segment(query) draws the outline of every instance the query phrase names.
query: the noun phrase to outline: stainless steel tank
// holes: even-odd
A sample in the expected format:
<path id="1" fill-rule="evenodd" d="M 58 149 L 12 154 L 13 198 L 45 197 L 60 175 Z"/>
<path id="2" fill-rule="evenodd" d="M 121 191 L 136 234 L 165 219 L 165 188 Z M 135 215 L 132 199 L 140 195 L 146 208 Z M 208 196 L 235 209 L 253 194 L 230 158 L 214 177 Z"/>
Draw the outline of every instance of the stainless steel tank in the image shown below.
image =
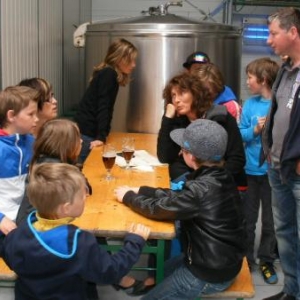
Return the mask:
<path id="1" fill-rule="evenodd" d="M 109 21 L 93 23 L 87 27 L 85 56 L 86 60 L 86 79 L 89 79 L 94 66 L 103 60 L 109 45 L 115 38 L 124 38 L 130 41 L 137 47 L 139 52 L 136 67 L 132 75 L 132 82 L 126 87 L 120 87 L 119 94 L 115 106 L 112 125 L 112 130 L 117 131 L 154 133 L 158 132 L 164 108 L 162 93 L 165 85 L 171 77 L 184 70 L 182 65 L 188 55 L 195 51 L 199 50 L 207 52 L 211 59 L 222 71 L 227 83 L 239 97 L 240 89 L 241 47 L 241 32 L 239 28 L 223 24 L 207 22 L 200 22 L 171 14 L 169 14 L 163 10 L 159 12 L 155 11 L 148 16 L 117 19 Z"/>

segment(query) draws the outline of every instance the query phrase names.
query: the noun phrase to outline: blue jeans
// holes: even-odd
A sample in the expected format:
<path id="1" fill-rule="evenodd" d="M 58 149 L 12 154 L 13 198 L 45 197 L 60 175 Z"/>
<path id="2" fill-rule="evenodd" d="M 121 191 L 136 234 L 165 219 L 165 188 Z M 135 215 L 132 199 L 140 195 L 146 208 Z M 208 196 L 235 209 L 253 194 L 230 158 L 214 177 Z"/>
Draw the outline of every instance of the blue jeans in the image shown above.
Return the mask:
<path id="1" fill-rule="evenodd" d="M 279 170 L 269 167 L 269 179 L 272 190 L 272 206 L 274 219 L 276 238 L 277 238 L 278 248 L 281 264 L 284 275 L 284 284 L 283 291 L 288 294 L 294 296 L 300 300 L 300 237 L 300 176 L 296 174 L 287 179 L 286 183 L 282 183 Z"/>
<path id="2" fill-rule="evenodd" d="M 95 140 L 94 138 L 81 134 L 82 144 L 81 152 L 80 153 L 78 158 L 78 162 L 83 164 L 91 151 L 90 147 L 90 143 L 94 140 Z"/>
<path id="3" fill-rule="evenodd" d="M 140 299 L 145 300 L 193 300 L 199 296 L 206 294 L 210 294 L 223 291 L 231 285 L 234 279 L 225 282 L 219 283 L 209 283 L 194 276 L 188 269 L 185 265 L 183 260 L 184 256 L 183 255 L 179 255 L 168 260 L 165 265 L 165 279 L 148 293 Z"/>

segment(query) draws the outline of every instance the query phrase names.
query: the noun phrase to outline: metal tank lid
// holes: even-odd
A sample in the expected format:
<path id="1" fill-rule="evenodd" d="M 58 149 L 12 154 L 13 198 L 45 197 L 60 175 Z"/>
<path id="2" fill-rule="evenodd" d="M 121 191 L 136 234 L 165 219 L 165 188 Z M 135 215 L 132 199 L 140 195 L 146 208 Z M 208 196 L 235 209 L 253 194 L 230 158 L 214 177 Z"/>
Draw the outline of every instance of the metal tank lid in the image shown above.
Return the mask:
<path id="1" fill-rule="evenodd" d="M 121 18 L 110 20 L 102 21 L 98 21 L 88 25 L 87 29 L 87 33 L 91 32 L 95 32 L 134 31 L 138 30 L 139 32 L 143 31 L 148 32 L 153 32 L 158 33 L 162 31 L 174 32 L 183 30 L 190 31 L 195 31 L 205 33 L 213 33 L 211 32 L 238 34 L 239 36 L 241 32 L 241 28 L 234 26 L 224 24 L 220 23 L 206 22 L 199 22 L 199 21 L 171 14 L 165 15 L 155 15 L 135 17 Z"/>

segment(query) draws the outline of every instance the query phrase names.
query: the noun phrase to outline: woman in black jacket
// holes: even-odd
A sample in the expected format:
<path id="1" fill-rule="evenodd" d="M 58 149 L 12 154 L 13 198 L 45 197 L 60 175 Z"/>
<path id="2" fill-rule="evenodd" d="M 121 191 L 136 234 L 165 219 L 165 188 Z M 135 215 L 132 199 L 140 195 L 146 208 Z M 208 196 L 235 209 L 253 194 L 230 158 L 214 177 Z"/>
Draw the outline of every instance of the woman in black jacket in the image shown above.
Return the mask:
<path id="1" fill-rule="evenodd" d="M 104 61 L 95 67 L 88 87 L 80 101 L 78 110 L 75 119 L 80 130 L 83 143 L 80 155 L 80 162 L 83 163 L 87 157 L 92 148 L 103 145 L 110 131 L 114 106 L 120 85 L 125 86 L 130 80 L 130 75 L 136 65 L 137 49 L 132 43 L 124 39 L 118 39 L 112 43 L 109 47 Z"/>
<path id="2" fill-rule="evenodd" d="M 224 106 L 213 104 L 214 98 L 206 82 L 202 80 L 195 74 L 182 73 L 172 78 L 164 89 L 163 96 L 165 100 L 166 106 L 159 133 L 157 147 L 157 155 L 160 161 L 169 164 L 169 170 L 171 181 L 177 181 L 182 179 L 184 174 L 191 172 L 191 170 L 185 163 L 181 154 L 181 149 L 170 137 L 170 132 L 174 129 L 181 128 L 185 128 L 193 121 L 200 118 L 209 119 L 215 121 L 224 127 L 228 134 L 228 144 L 224 158 L 225 162 L 225 167 L 233 176 L 240 192 L 245 190 L 247 185 L 245 171 L 244 173 L 245 157 L 243 143 L 236 121 L 226 109 Z"/>

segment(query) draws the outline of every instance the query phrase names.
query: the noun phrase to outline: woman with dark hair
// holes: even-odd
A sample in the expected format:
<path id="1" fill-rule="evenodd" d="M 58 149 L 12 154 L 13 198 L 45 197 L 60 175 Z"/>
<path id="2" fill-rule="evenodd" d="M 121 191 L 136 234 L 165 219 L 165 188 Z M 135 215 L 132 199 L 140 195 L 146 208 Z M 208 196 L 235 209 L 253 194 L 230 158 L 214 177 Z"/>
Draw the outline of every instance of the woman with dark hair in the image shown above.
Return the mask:
<path id="1" fill-rule="evenodd" d="M 239 191 L 244 191 L 247 185 L 245 171 L 244 173 L 245 157 L 243 144 L 240 132 L 235 119 L 227 110 L 225 106 L 221 105 L 214 105 L 214 95 L 209 87 L 207 82 L 195 74 L 183 73 L 172 78 L 166 86 L 163 93 L 165 101 L 165 112 L 163 116 L 158 138 L 157 151 L 157 155 L 160 161 L 169 164 L 169 170 L 171 181 L 176 181 L 184 174 L 191 171 L 182 158 L 180 147 L 170 139 L 170 133 L 173 129 L 180 128 L 185 128 L 193 121 L 200 118 L 209 119 L 215 121 L 224 127 L 228 134 L 228 143 L 226 152 L 224 157 L 225 161 L 225 168 L 229 170 L 233 176 L 238 187 Z"/>

